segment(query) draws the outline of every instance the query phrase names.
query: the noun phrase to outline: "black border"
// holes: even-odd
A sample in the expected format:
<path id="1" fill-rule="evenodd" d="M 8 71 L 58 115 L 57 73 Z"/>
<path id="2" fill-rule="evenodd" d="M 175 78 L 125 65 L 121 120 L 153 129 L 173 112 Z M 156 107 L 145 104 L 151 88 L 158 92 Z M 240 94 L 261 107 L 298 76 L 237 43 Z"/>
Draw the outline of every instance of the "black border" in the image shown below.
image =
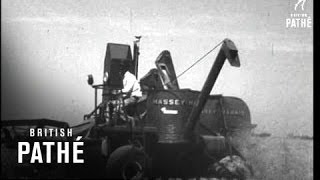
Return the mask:
<path id="1" fill-rule="evenodd" d="M 318 19 L 316 16 L 315 9 L 319 9 L 319 1 L 313 0 L 314 4 L 313 9 L 313 15 L 314 13 L 313 20 L 313 28 L 314 26 L 313 33 L 314 37 L 313 40 L 314 48 L 313 53 L 313 60 L 314 64 L 313 68 L 314 76 L 314 89 L 313 93 L 314 101 L 313 113 L 314 117 L 313 121 L 314 123 L 313 129 L 314 137 L 314 149 L 313 153 L 314 175 L 314 179 L 318 179 L 320 178 L 319 174 L 320 172 L 314 169 L 318 166 L 319 162 L 314 160 L 318 159 L 319 154 L 320 150 L 319 137 L 320 139 L 320 133 L 317 127 L 319 124 L 318 119 L 319 121 L 319 114 L 314 111 L 320 108 L 318 107 L 320 96 L 318 93 L 320 92 L 320 82 L 318 78 L 319 74 L 319 63 L 318 61 L 320 53 L 319 46 L 320 48 L 320 43 L 319 36 L 320 28 L 319 24 Z"/>

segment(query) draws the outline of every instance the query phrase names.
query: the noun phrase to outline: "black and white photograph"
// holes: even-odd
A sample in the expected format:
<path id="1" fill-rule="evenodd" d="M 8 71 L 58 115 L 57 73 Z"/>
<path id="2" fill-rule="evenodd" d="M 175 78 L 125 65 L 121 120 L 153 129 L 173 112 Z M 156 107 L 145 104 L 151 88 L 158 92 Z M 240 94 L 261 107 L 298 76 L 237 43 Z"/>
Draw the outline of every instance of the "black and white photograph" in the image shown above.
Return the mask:
<path id="1" fill-rule="evenodd" d="M 314 67 L 314 0 L 199 0 L 120 0 L 1 0 L 1 179 L 156 179 L 181 180 L 185 179 L 216 180 L 314 180 L 314 159 L 314 101 L 313 79 Z"/>

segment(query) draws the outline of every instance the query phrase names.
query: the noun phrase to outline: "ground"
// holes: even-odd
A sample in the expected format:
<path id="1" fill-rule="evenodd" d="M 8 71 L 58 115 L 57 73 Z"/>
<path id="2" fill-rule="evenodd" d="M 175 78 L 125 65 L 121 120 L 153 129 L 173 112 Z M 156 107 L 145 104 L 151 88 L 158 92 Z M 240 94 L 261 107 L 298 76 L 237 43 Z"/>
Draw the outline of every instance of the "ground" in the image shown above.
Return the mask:
<path id="1" fill-rule="evenodd" d="M 253 166 L 255 173 L 255 179 L 264 180 L 280 180 L 278 179 L 306 180 L 313 179 L 313 140 L 309 140 L 293 139 L 278 137 L 267 137 L 263 138 L 259 137 L 252 137 L 251 142 L 248 146 L 244 148 L 243 153 L 246 158 L 250 161 Z"/>

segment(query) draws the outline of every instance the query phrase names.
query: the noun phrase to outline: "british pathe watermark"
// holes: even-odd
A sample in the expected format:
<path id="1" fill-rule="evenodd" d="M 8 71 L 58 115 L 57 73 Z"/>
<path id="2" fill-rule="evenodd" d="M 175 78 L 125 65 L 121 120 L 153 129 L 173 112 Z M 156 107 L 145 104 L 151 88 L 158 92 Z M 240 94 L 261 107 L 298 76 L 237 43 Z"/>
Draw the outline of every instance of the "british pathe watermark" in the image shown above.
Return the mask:
<path id="1" fill-rule="evenodd" d="M 297 0 L 297 1 L 294 5 L 294 13 L 290 13 L 290 17 L 286 18 L 286 27 L 289 28 L 311 28 L 312 26 L 312 20 L 311 16 L 307 13 L 305 11 L 305 4 L 307 0 Z"/>

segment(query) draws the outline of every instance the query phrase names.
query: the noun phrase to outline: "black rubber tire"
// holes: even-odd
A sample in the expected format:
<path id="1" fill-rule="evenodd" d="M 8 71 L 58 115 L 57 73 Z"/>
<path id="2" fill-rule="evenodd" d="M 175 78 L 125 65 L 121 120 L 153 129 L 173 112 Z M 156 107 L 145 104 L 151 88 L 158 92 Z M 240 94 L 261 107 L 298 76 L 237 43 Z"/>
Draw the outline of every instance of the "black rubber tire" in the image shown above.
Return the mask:
<path id="1" fill-rule="evenodd" d="M 107 178 L 118 179 L 141 179 L 144 173 L 145 169 L 145 162 L 146 154 L 141 150 L 137 148 L 132 145 L 126 145 L 118 148 L 112 153 L 111 154 L 107 161 L 106 170 L 106 174 Z M 132 170 L 131 175 L 129 171 Z M 138 174 L 135 174 L 137 170 Z M 126 175 L 128 176 L 130 177 L 126 177 Z"/>

